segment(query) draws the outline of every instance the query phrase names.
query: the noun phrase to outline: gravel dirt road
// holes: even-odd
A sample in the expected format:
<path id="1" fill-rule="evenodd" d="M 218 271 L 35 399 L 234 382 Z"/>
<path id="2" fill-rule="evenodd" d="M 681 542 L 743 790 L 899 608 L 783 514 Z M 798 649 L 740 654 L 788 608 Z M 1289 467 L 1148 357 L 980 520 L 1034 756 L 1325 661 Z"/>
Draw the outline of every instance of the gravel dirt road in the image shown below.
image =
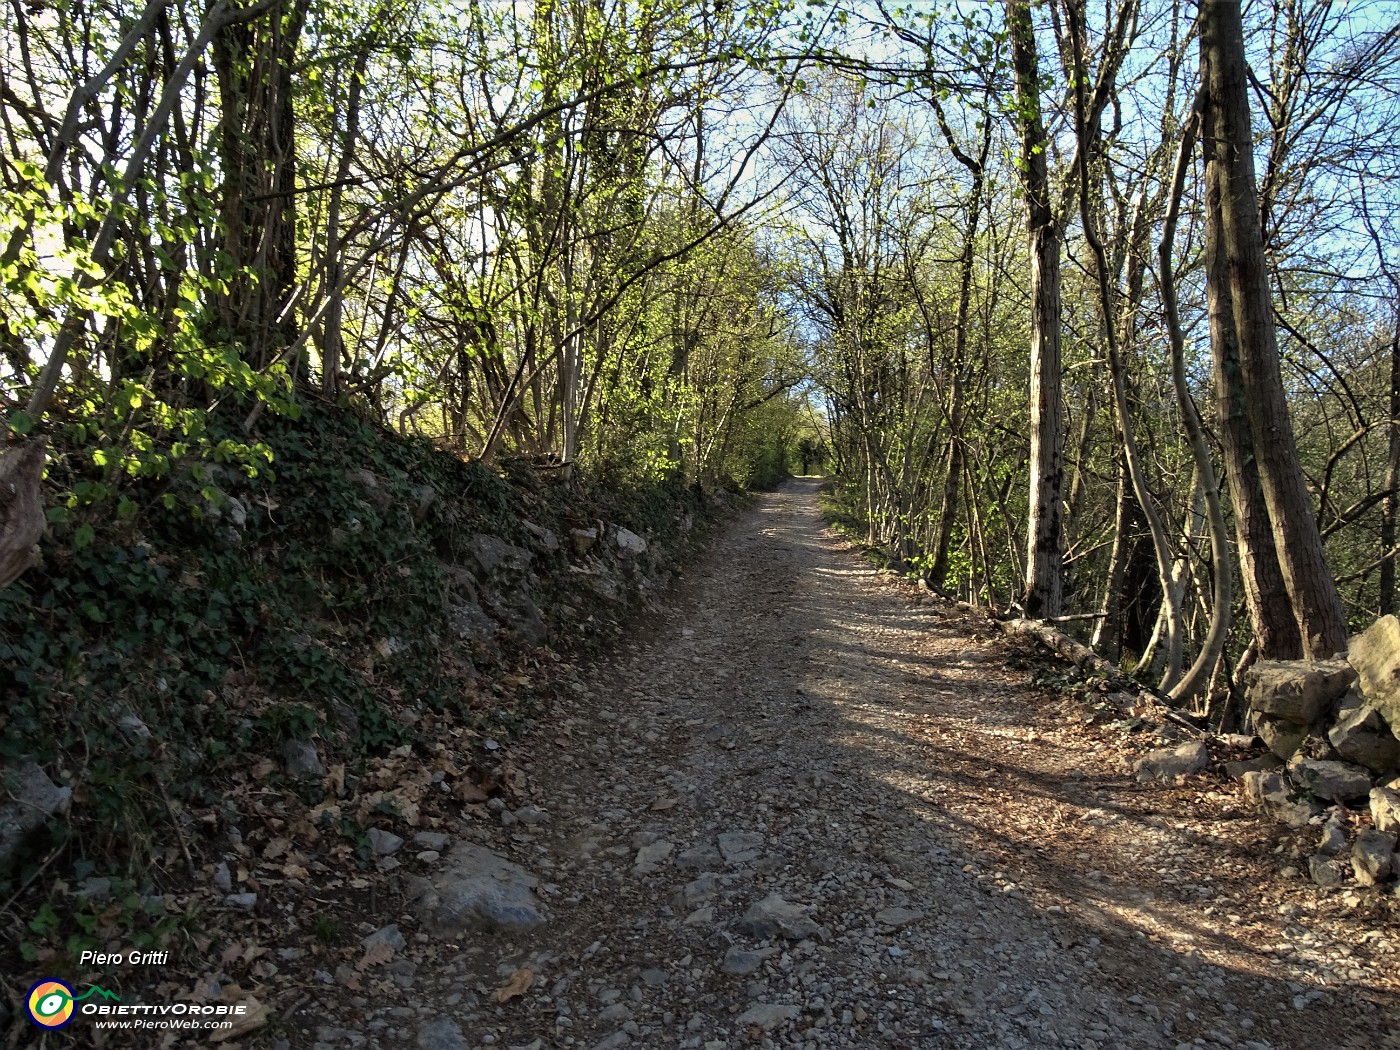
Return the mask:
<path id="1" fill-rule="evenodd" d="M 530 1047 L 1176 1048 L 1182 1046 L 1400 1049 L 1394 898 L 1319 891 L 1296 873 L 1300 845 L 1244 809 L 1234 783 L 1211 771 L 1172 785 L 1136 783 L 1127 761 L 1160 739 L 1097 719 L 1090 704 L 1032 685 L 1043 666 L 999 637 L 983 618 L 874 569 L 821 521 L 814 479 L 798 479 L 737 520 L 669 596 L 669 603 L 583 678 L 550 720 L 513 750 L 536 791 L 527 807 L 493 806 L 460 833 L 531 871 L 547 921 L 529 931 L 446 935 L 406 918 L 401 1004 L 371 999 L 352 1026 L 375 1046 Z M 319 1042 L 335 1046 L 346 1031 L 321 1029 Z"/>

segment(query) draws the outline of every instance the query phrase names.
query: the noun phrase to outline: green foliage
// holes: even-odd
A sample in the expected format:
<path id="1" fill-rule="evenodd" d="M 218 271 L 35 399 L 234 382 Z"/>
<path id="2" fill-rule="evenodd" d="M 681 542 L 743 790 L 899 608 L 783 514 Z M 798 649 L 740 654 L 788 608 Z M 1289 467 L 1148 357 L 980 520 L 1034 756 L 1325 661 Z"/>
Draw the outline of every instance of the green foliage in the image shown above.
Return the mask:
<path id="1" fill-rule="evenodd" d="M 19 947 L 21 957 L 31 963 L 43 958 L 55 972 L 71 974 L 80 970 L 79 961 L 84 951 L 100 949 L 116 941 L 126 951 L 167 947 L 196 919 L 195 915 L 169 911 L 165 898 L 142 888 L 132 879 L 114 876 L 101 880 L 103 887 L 100 891 L 81 888 L 75 891 L 66 880 L 57 882 L 28 920 Z M 94 869 L 93 863 L 82 859 L 74 865 L 74 874 L 81 880 L 89 879 Z"/>
<path id="2" fill-rule="evenodd" d="M 317 915 L 313 923 L 312 934 L 318 942 L 329 947 L 337 947 L 346 942 L 346 930 L 344 924 L 334 917 L 325 913 Z"/>

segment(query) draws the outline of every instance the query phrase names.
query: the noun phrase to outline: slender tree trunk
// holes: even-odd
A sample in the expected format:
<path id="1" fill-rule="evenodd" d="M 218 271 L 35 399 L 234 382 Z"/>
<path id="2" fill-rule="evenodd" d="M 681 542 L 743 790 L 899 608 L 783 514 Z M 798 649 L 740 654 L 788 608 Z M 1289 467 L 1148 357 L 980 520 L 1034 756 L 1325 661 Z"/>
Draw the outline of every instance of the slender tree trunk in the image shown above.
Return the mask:
<path id="1" fill-rule="evenodd" d="M 1185 523 L 1182 547 L 1186 555 L 1172 561 L 1168 578 L 1163 582 L 1169 596 L 1161 604 L 1153 633 L 1141 660 L 1144 665 L 1163 662 L 1157 650 L 1165 639 L 1170 649 L 1172 641 L 1173 616 L 1177 621 L 1176 630 L 1178 648 L 1187 629 L 1184 621 L 1187 586 L 1191 575 L 1190 555 L 1203 529 L 1205 513 L 1202 476 L 1199 471 L 1193 471 L 1190 489 L 1192 496 L 1192 506 Z M 1162 691 L 1175 694 L 1179 683 L 1180 667 L 1172 683 L 1159 686 Z M 1169 664 L 1173 659 L 1169 651 L 1165 662 Z M 1179 652 L 1175 657 L 1179 665 L 1182 656 Z"/>
<path id="2" fill-rule="evenodd" d="M 996 602 L 994 584 L 979 505 L 974 493 L 972 471 L 965 461 L 964 466 L 964 499 L 969 513 L 969 561 L 972 566 L 969 581 L 969 603 L 980 608 L 982 591 L 986 591 L 988 604 L 995 608 Z M 978 560 L 980 554 L 980 572 Z"/>
<path id="3" fill-rule="evenodd" d="M 1248 421 L 1228 278 L 1220 249 L 1219 210 L 1212 205 L 1218 189 L 1206 180 L 1205 246 L 1208 310 L 1217 411 L 1216 421 L 1234 516 L 1237 547 L 1246 604 L 1259 658 L 1279 660 L 1298 659 L 1303 655 L 1298 630 L 1280 570 L 1262 488 L 1255 463 L 1254 444 Z"/>
<path id="4" fill-rule="evenodd" d="M 1203 131 L 1207 139 L 1207 181 L 1213 190 L 1208 204 L 1218 215 L 1215 277 L 1227 276 L 1239 355 L 1240 381 L 1277 560 L 1305 654 L 1327 658 L 1346 647 L 1346 618 L 1333 577 L 1329 571 L 1312 501 L 1302 474 L 1283 387 L 1258 205 L 1240 5 L 1226 0 L 1201 4 L 1201 57 L 1208 100 Z"/>
<path id="5" fill-rule="evenodd" d="M 936 532 L 933 545 L 934 559 L 928 573 L 929 586 L 937 591 L 943 591 L 947 580 L 951 539 L 958 512 L 958 501 L 963 465 L 961 438 L 955 433 L 950 436 L 943 474 L 943 481 Z"/>
<path id="6" fill-rule="evenodd" d="M 877 527 L 877 519 L 881 515 L 877 495 L 877 478 L 876 457 L 873 438 L 868 425 L 862 425 L 862 438 L 865 462 L 866 484 L 867 543 L 873 546 L 879 542 L 879 533 Z"/>
<path id="7" fill-rule="evenodd" d="M 1138 666 L 1147 666 L 1150 640 L 1162 607 L 1161 581 L 1157 572 L 1151 538 L 1146 529 L 1141 509 L 1134 496 L 1131 503 L 1131 517 L 1129 549 L 1124 570 L 1122 628 L 1122 644 L 1125 651 L 1136 655 Z"/>
<path id="8" fill-rule="evenodd" d="M 1066 531 L 1071 548 L 1077 540 L 1087 492 L 1087 465 L 1090 459 L 1094 425 L 1098 407 L 1096 383 L 1091 381 L 1086 391 L 1083 407 L 1080 414 L 1078 431 L 1074 441 L 1075 456 L 1073 473 L 1066 502 Z"/>
<path id="9" fill-rule="evenodd" d="M 1228 553 L 1228 538 L 1217 484 L 1203 427 L 1188 388 L 1184 352 L 1184 340 L 1180 323 L 1172 258 L 1174 237 L 1186 172 L 1193 152 L 1195 135 L 1200 113 L 1198 104 L 1188 119 L 1174 168 L 1162 234 L 1158 246 L 1159 278 L 1171 351 L 1173 383 L 1195 462 L 1195 467 L 1206 505 L 1211 537 L 1213 584 L 1211 624 L 1201 651 L 1192 666 L 1172 690 L 1172 699 L 1180 703 L 1192 700 L 1206 692 L 1225 645 L 1231 622 L 1232 574 Z"/>
<path id="10" fill-rule="evenodd" d="M 344 131 L 341 137 L 341 151 L 334 184 L 330 191 L 326 226 L 327 286 L 333 289 L 340 285 L 344 274 L 340 221 L 345 183 L 349 179 L 358 137 L 360 102 L 363 82 L 368 60 L 367 46 L 357 58 L 350 73 Z M 343 295 L 336 295 L 327 312 L 323 325 L 321 344 L 323 393 L 333 398 L 337 395 L 344 352 L 343 323 Z"/>
<path id="11" fill-rule="evenodd" d="M 1387 469 L 1385 479 L 1387 494 L 1383 503 L 1381 527 L 1381 553 L 1389 556 L 1381 563 L 1379 583 L 1379 613 L 1385 615 L 1397 612 L 1396 574 L 1397 519 L 1400 515 L 1400 463 L 1400 303 L 1397 303 L 1396 325 L 1391 344 L 1390 388 L 1388 405 L 1390 416 Z"/>
<path id="12" fill-rule="evenodd" d="M 966 361 L 976 257 L 976 246 L 982 213 L 986 163 L 991 146 L 992 122 L 984 116 L 982 138 L 978 155 L 974 157 L 963 150 L 957 142 L 936 94 L 932 102 L 941 131 L 950 150 L 972 178 L 968 196 L 969 206 L 959 264 L 959 289 L 948 397 L 949 444 L 945 463 L 937 530 L 933 543 L 934 558 L 928 573 L 929 586 L 942 592 L 947 580 L 950 543 L 958 512 L 958 499 L 965 457 L 962 445 L 966 409 L 964 373 Z"/>
<path id="13" fill-rule="evenodd" d="M 1129 535 L 1133 517 L 1133 496 L 1125 462 L 1120 449 L 1117 459 L 1118 472 L 1114 535 L 1107 580 L 1099 617 L 1091 642 L 1092 648 L 1103 653 L 1112 662 L 1117 663 L 1121 660 L 1122 642 L 1122 623 L 1125 573 L 1133 545 Z"/>
<path id="14" fill-rule="evenodd" d="M 1167 662 L 1160 689 L 1171 689 L 1180 677 L 1183 655 L 1181 614 L 1178 589 L 1174 584 L 1172 549 L 1166 527 L 1150 492 L 1137 447 L 1127 395 L 1126 369 L 1115 324 L 1117 308 L 1108 257 L 1099 232 L 1094 206 L 1101 195 L 1091 177 L 1091 157 L 1100 141 L 1095 126 L 1091 127 L 1087 94 L 1087 45 L 1078 9 L 1072 4 L 1065 8 L 1071 31 L 1076 86 L 1075 108 L 1080 184 L 1080 213 L 1086 241 L 1092 253 L 1102 312 L 1102 332 L 1108 352 L 1113 394 L 1124 458 L 1136 497 L 1148 522 L 1163 594 L 1162 627 L 1167 643 Z"/>
<path id="15" fill-rule="evenodd" d="M 1386 467 L 1380 525 L 1381 562 L 1379 568 L 1378 593 L 1378 613 L 1383 616 L 1397 612 L 1397 536 L 1400 532 L 1400 276 L 1388 260 L 1385 243 L 1372 218 L 1367 192 L 1363 183 L 1361 197 L 1361 215 L 1376 251 L 1377 262 L 1391 289 L 1394 310 L 1389 348 L 1390 360 Z"/>
<path id="16" fill-rule="evenodd" d="M 1047 164 L 1048 142 L 1041 114 L 1038 60 L 1028 0 L 1005 0 L 1015 78 L 1031 264 L 1030 285 L 1031 311 L 1030 384 L 1030 475 L 1025 612 L 1030 619 L 1057 616 L 1062 612 L 1063 584 L 1063 404 L 1062 400 L 1060 259 L 1062 235 L 1052 209 Z"/>

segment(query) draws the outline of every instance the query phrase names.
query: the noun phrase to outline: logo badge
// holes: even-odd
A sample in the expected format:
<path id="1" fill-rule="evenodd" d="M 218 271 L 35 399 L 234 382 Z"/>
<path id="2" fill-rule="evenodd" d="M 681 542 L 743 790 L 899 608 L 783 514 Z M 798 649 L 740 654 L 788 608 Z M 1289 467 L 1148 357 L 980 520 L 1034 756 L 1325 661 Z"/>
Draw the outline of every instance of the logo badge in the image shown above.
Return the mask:
<path id="1" fill-rule="evenodd" d="M 41 1027 L 54 1029 L 66 1026 L 73 1019 L 75 998 L 70 985 L 55 979 L 45 979 L 33 985 L 28 994 L 26 1005 L 31 1021 Z"/>

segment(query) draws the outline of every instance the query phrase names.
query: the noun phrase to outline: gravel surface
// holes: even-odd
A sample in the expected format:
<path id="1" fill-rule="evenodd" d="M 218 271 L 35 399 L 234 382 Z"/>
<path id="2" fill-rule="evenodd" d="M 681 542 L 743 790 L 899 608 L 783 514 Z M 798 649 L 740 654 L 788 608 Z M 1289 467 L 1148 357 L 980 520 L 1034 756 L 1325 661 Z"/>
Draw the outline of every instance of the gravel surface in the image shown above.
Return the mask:
<path id="1" fill-rule="evenodd" d="M 814 480 L 797 480 L 736 522 L 670 595 L 671 606 L 622 642 L 610 662 L 587 671 L 547 725 L 513 749 L 535 790 L 527 805 L 492 804 L 458 836 L 514 862 L 538 879 L 539 926 L 457 933 L 401 918 L 412 939 L 393 964 L 398 998 L 364 995 L 358 1017 L 314 1031 L 315 1046 L 506 1047 L 855 1047 L 904 1048 L 1313 1047 L 1400 1048 L 1394 902 L 1317 890 L 1296 874 L 1298 846 L 1241 808 L 1236 787 L 1212 772 L 1172 785 L 1137 784 L 1127 762 L 1163 738 L 1101 724 L 1088 706 L 1034 689 L 1031 664 L 970 610 L 920 594 L 905 581 L 873 569 L 820 521 Z"/>

